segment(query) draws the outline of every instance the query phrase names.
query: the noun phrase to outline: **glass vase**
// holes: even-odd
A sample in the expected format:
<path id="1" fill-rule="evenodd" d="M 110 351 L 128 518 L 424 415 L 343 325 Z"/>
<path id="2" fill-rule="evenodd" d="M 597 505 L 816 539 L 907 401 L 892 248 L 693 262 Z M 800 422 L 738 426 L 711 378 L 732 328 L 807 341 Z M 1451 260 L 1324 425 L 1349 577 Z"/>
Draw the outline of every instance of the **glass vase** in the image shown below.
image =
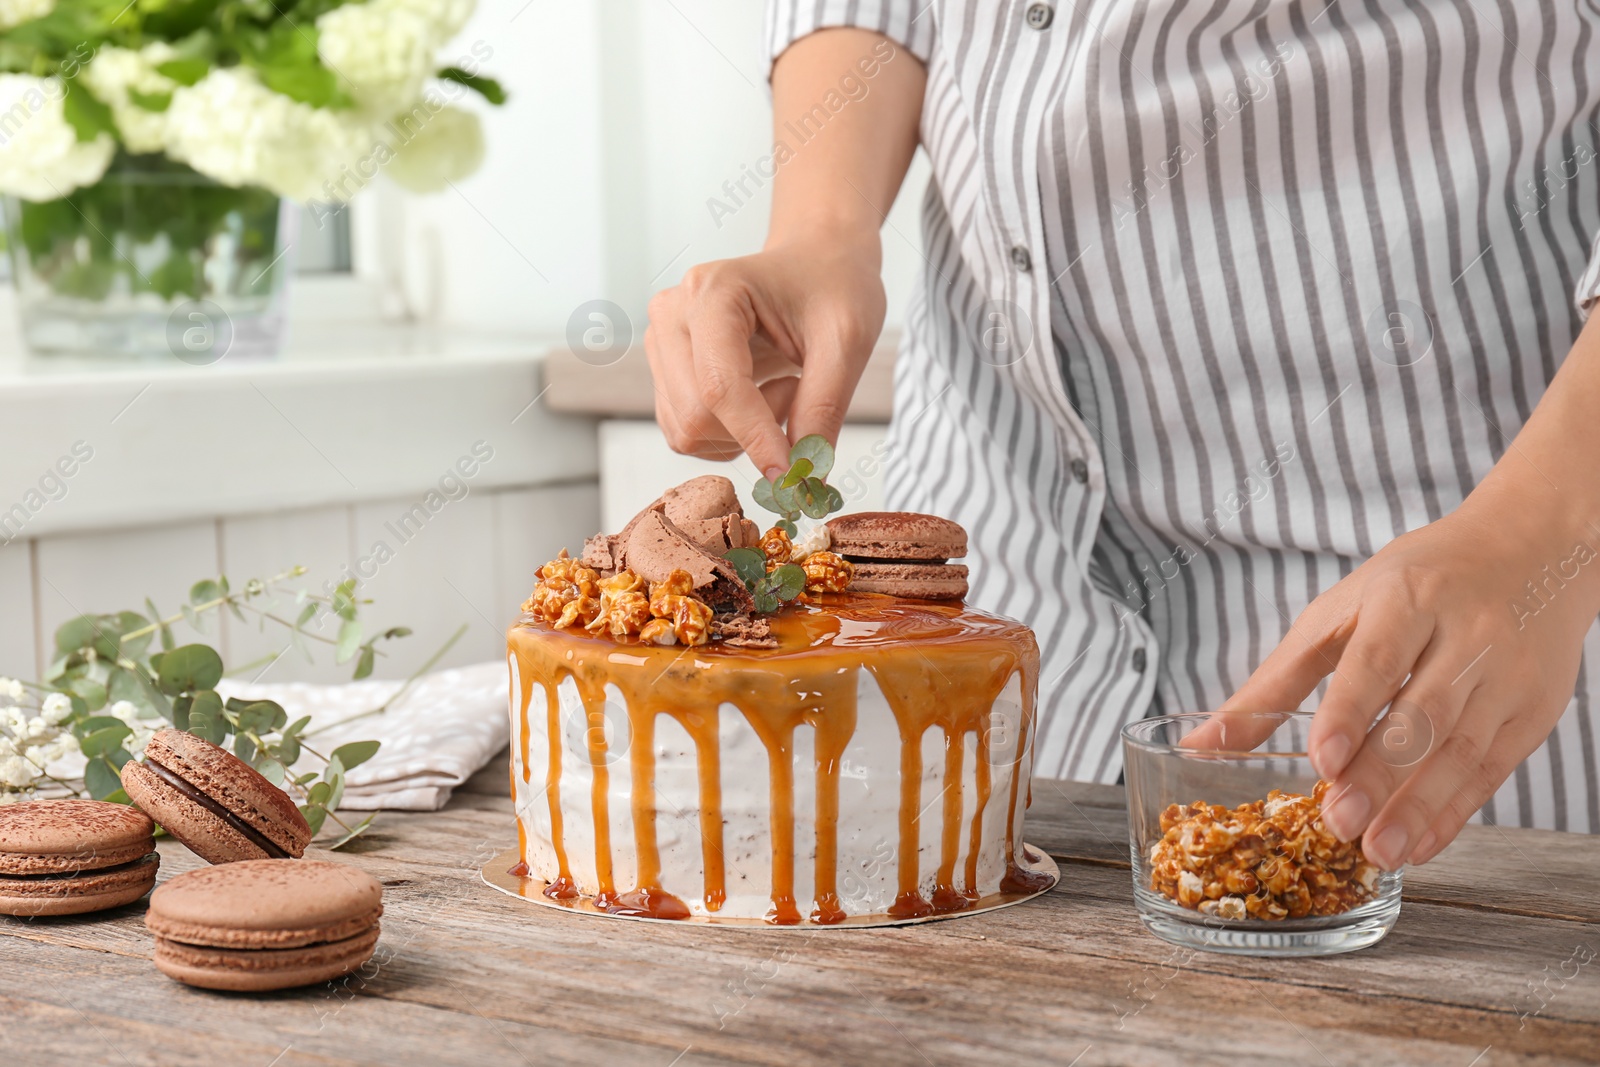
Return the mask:
<path id="1" fill-rule="evenodd" d="M 4 218 L 23 337 L 35 355 L 140 360 L 180 360 L 194 364 L 274 355 L 282 345 L 296 212 L 294 205 L 263 189 L 225 187 L 183 165 L 155 156 L 119 157 L 99 182 L 48 203 L 3 197 Z"/>

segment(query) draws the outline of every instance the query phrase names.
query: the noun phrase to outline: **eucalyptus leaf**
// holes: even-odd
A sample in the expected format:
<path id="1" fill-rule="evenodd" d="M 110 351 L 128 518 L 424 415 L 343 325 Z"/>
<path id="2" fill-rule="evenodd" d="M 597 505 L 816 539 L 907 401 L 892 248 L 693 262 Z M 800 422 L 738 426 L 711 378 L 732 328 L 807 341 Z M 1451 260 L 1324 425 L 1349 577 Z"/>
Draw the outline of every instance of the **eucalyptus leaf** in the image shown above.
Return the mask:
<path id="1" fill-rule="evenodd" d="M 325 805 L 330 811 L 337 810 L 342 800 L 345 784 L 345 770 L 338 755 L 334 754 L 330 758 L 328 766 L 324 772 L 324 779 L 333 787 Z"/>
<path id="2" fill-rule="evenodd" d="M 284 766 L 279 760 L 263 754 L 255 769 L 276 786 L 282 787 L 286 778 L 286 771 Z"/>
<path id="3" fill-rule="evenodd" d="M 352 620 L 356 618 L 356 601 L 354 595 L 355 583 L 353 579 L 347 579 L 339 584 L 335 589 L 331 598 L 331 609 L 343 619 Z"/>
<path id="4" fill-rule="evenodd" d="M 220 585 L 214 580 L 206 579 L 195 583 L 190 589 L 189 596 L 191 605 L 198 606 L 221 598 L 222 592 Z"/>
<path id="5" fill-rule="evenodd" d="M 333 791 L 333 785 L 326 781 L 317 781 L 307 792 L 307 802 L 314 807 L 323 807 Z"/>
<path id="6" fill-rule="evenodd" d="M 190 708 L 193 702 L 193 697 L 186 695 L 182 695 L 173 700 L 171 710 L 170 720 L 176 729 L 187 732 L 190 726 Z"/>
<path id="7" fill-rule="evenodd" d="M 791 449 L 789 458 L 793 465 L 803 461 L 809 462 L 811 469 L 807 474 L 823 480 L 832 470 L 835 460 L 835 450 L 825 436 L 818 434 L 810 434 L 797 441 Z"/>
<path id="8" fill-rule="evenodd" d="M 781 600 L 792 600 L 805 590 L 806 576 L 804 569 L 794 563 L 787 563 L 778 567 L 769 575 L 770 591 Z"/>
<path id="9" fill-rule="evenodd" d="M 777 513 L 782 513 L 774 498 L 773 492 L 774 488 L 772 483 L 764 478 L 760 478 L 752 485 L 752 496 L 756 503 L 765 510 Z"/>
<path id="10" fill-rule="evenodd" d="M 84 756 L 90 758 L 101 757 L 122 746 L 122 742 L 132 734 L 131 728 L 118 721 L 114 726 L 97 729 L 80 740 L 79 745 Z"/>
<path id="11" fill-rule="evenodd" d="M 189 604 L 180 604 L 180 610 L 185 620 L 192 628 L 201 633 L 205 633 L 205 624 L 203 619 L 197 611 Z"/>
<path id="12" fill-rule="evenodd" d="M 310 827 L 313 838 L 319 833 L 327 818 L 328 811 L 319 805 L 308 804 L 301 805 L 300 809 Z"/>
<path id="13" fill-rule="evenodd" d="M 381 746 L 381 742 L 373 740 L 346 743 L 340 746 L 332 752 L 331 759 L 340 761 L 346 771 L 353 768 L 368 760 L 377 753 Z"/>
<path id="14" fill-rule="evenodd" d="M 86 763 L 84 775 L 85 787 L 93 798 L 103 800 L 122 789 L 119 772 L 104 756 L 97 756 Z"/>
<path id="15" fill-rule="evenodd" d="M 330 850 L 338 850 L 366 831 L 372 824 L 376 816 L 376 812 L 368 815 L 354 826 L 349 828 L 347 832 L 335 841 L 324 846 Z"/>
<path id="16" fill-rule="evenodd" d="M 297 629 L 302 627 L 316 616 L 320 605 L 316 602 L 307 602 L 297 617 L 295 623 Z"/>
<path id="17" fill-rule="evenodd" d="M 335 662 L 343 664 L 354 656 L 359 645 L 362 633 L 362 627 L 358 619 L 348 618 L 342 622 L 339 630 L 335 652 Z"/>
<path id="18" fill-rule="evenodd" d="M 275 747 L 277 758 L 286 766 L 292 766 L 299 760 L 301 752 L 301 744 L 298 734 L 288 733 L 280 737 Z M 312 779 L 316 776 L 313 772 Z"/>
<path id="19" fill-rule="evenodd" d="M 781 529 L 792 539 L 798 535 L 798 528 L 794 522 L 786 518 L 778 520 L 775 524 L 776 527 Z"/>
<path id="20" fill-rule="evenodd" d="M 99 624 L 98 617 L 91 615 L 81 615 L 62 623 L 55 632 L 56 651 L 63 656 L 91 645 L 97 632 Z"/>
<path id="21" fill-rule="evenodd" d="M 356 666 L 352 676 L 353 680 L 361 680 L 371 675 L 375 665 L 375 651 L 370 643 L 361 647 Z"/>
<path id="22" fill-rule="evenodd" d="M 829 501 L 828 486 L 818 478 L 806 478 L 795 491 L 799 499 L 801 511 L 809 517 L 818 520 L 825 518 L 829 512 L 828 505 Z"/>
<path id="23" fill-rule="evenodd" d="M 89 677 L 72 678 L 67 682 L 66 687 L 70 692 L 82 698 L 88 711 L 95 711 L 105 707 L 108 701 L 108 694 L 105 686 Z"/>
<path id="24" fill-rule="evenodd" d="M 150 615 L 151 620 L 158 623 L 158 630 L 161 646 L 164 651 L 171 651 L 176 645 L 169 625 L 162 621 L 163 617 L 151 599 L 146 598 L 145 605 Z"/>
<path id="25" fill-rule="evenodd" d="M 157 668 L 158 684 L 162 691 L 172 695 L 188 691 L 213 689 L 223 676 L 223 662 L 217 652 L 209 646 L 200 644 L 188 644 L 163 654 Z"/>
<path id="26" fill-rule="evenodd" d="M 813 473 L 813 464 L 809 459 L 801 458 L 794 461 L 788 471 L 779 482 L 779 488 L 791 488 Z"/>
<path id="27" fill-rule="evenodd" d="M 223 714 L 224 708 L 220 697 L 213 689 L 204 689 L 195 693 L 189 712 L 189 732 L 219 746 L 230 732 L 230 724 Z"/>
<path id="28" fill-rule="evenodd" d="M 740 548 L 729 550 L 724 556 L 747 587 L 762 579 L 766 573 L 766 558 L 764 552 L 757 548 Z"/>

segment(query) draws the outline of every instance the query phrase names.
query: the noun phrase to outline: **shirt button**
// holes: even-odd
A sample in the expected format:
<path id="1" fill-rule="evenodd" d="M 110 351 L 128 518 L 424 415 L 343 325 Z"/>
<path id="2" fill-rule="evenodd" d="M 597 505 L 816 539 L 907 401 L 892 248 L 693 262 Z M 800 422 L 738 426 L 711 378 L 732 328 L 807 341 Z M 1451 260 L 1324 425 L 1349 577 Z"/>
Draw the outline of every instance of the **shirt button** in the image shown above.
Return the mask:
<path id="1" fill-rule="evenodd" d="M 1070 467 L 1073 476 L 1078 483 L 1085 483 L 1088 481 L 1089 473 L 1089 468 L 1087 463 L 1082 457 L 1072 459 Z"/>
<path id="2" fill-rule="evenodd" d="M 1131 657 L 1131 664 L 1132 670 L 1136 673 L 1143 673 L 1147 664 L 1147 656 L 1144 648 L 1137 648 L 1133 650 Z"/>
<path id="3" fill-rule="evenodd" d="M 1036 30 L 1043 30 L 1049 27 L 1053 20 L 1054 9 L 1051 5 L 1043 3 L 1034 3 L 1027 8 L 1025 15 L 1027 25 Z"/>
<path id="4" fill-rule="evenodd" d="M 1030 272 L 1032 264 L 1030 251 L 1024 246 L 1016 245 L 1011 248 L 1009 255 L 1013 266 L 1020 272 Z"/>

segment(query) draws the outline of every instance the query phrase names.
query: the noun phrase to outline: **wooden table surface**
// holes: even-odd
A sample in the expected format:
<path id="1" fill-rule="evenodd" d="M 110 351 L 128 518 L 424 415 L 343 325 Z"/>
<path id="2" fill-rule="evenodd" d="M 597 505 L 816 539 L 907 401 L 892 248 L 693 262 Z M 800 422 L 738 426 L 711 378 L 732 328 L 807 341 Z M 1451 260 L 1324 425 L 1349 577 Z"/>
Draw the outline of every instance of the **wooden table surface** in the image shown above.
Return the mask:
<path id="1" fill-rule="evenodd" d="M 1036 901 L 982 915 L 909 927 L 831 931 L 723 929 L 624 922 L 537 907 L 482 886 L 476 868 L 515 841 L 502 762 L 487 769 L 438 814 L 384 813 L 374 834 L 346 858 L 385 883 L 384 934 L 368 971 L 343 983 L 255 996 L 202 992 L 173 983 L 154 970 L 140 904 L 92 918 L 0 922 L 0 1064 L 279 1066 L 332 1063 L 501 1065 L 904 1064 L 1421 1064 L 1468 1067 L 1508 1064 L 1596 1064 L 1600 1055 L 1600 838 L 1473 826 L 1436 862 L 1407 874 L 1404 907 L 1396 929 L 1374 949 L 1320 960 L 1274 961 L 1175 951 L 1141 928 L 1131 898 L 1120 788 L 1036 781 L 1027 837 L 1061 862 L 1062 884 Z M 164 876 L 199 865 L 179 844 L 162 842 Z"/>

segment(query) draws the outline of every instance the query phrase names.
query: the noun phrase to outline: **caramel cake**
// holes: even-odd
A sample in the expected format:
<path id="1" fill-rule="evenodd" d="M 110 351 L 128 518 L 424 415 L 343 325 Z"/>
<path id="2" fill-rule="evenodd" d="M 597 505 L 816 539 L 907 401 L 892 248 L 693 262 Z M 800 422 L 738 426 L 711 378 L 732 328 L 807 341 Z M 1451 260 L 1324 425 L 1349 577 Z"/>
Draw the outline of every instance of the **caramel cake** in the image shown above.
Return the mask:
<path id="1" fill-rule="evenodd" d="M 548 903 L 630 917 L 787 925 L 907 921 L 984 908 L 1030 896 L 1054 883 L 1053 864 L 1023 844 L 1038 663 L 1038 646 L 1027 627 L 959 603 L 849 591 L 850 562 L 824 548 L 826 526 L 793 544 L 779 528 L 757 538 L 725 479 L 697 479 L 659 499 L 619 535 L 591 539 L 582 558 L 552 560 L 508 636 L 511 682 L 512 784 L 520 843 L 508 876 L 522 893 Z M 770 589 L 783 600 L 776 612 L 751 611 Z M 804 571 L 803 588 L 782 599 L 785 583 L 800 582 L 784 563 Z"/>

